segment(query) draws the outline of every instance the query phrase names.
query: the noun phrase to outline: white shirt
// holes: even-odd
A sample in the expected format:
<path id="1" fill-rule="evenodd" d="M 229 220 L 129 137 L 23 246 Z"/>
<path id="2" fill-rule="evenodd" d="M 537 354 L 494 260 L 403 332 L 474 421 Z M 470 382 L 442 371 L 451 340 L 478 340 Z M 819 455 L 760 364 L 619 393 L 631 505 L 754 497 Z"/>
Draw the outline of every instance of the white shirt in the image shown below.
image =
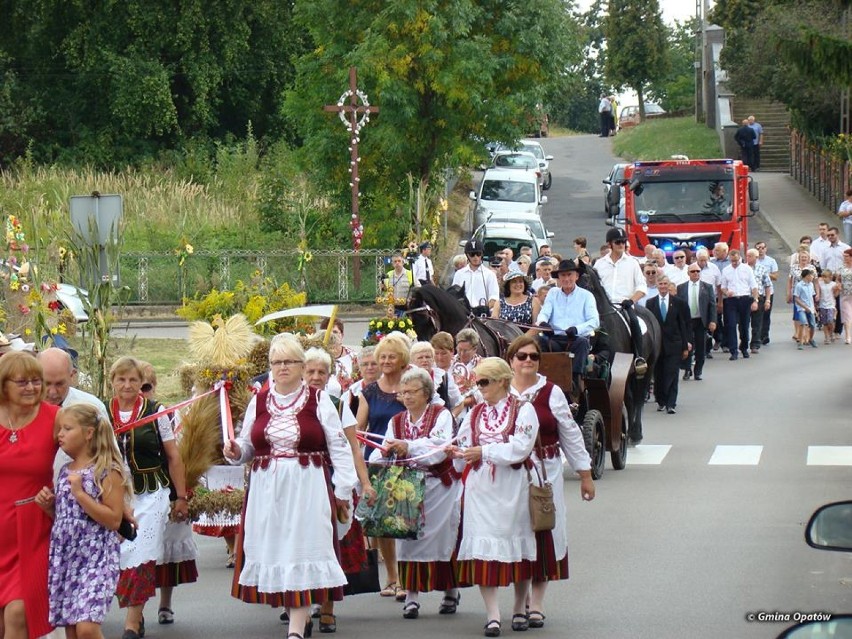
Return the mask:
<path id="1" fill-rule="evenodd" d="M 464 285 L 466 296 L 471 307 L 486 306 L 490 300 L 499 301 L 499 287 L 495 273 L 481 265 L 474 271 L 469 264 L 455 273 L 452 284 L 459 286 Z"/>
<path id="2" fill-rule="evenodd" d="M 839 206 L 838 210 L 838 214 L 847 213 L 850 214 L 842 218 L 843 223 L 846 224 L 852 225 L 852 202 L 846 198 Z"/>
<path id="3" fill-rule="evenodd" d="M 599 113 L 612 112 L 612 103 L 606 98 L 602 98 L 599 104 Z"/>
<path id="4" fill-rule="evenodd" d="M 422 280 L 433 282 L 435 271 L 431 259 L 425 255 L 421 254 L 414 263 L 412 268 L 412 272 L 415 286 L 419 286 Z"/>
<path id="5" fill-rule="evenodd" d="M 722 272 L 722 279 L 721 286 L 723 290 L 732 292 L 734 297 L 745 296 L 751 296 L 754 289 L 758 289 L 758 285 L 754 275 L 754 271 L 744 262 L 740 262 L 739 266 L 735 268 L 731 265 L 727 266 Z"/>
<path id="6" fill-rule="evenodd" d="M 617 262 L 613 262 L 611 253 L 595 261 L 594 267 L 600 278 L 603 286 L 612 302 L 619 303 L 626 299 L 631 298 L 638 291 L 644 295 L 647 291 L 647 286 L 638 261 L 624 254 Z"/>
<path id="7" fill-rule="evenodd" d="M 663 271 L 668 277 L 671 282 L 677 286 L 685 282 L 689 281 L 689 279 L 686 265 L 681 268 L 674 264 L 667 264 Z"/>
<path id="8" fill-rule="evenodd" d="M 715 291 L 721 286 L 721 271 L 716 265 L 709 261 L 708 261 L 704 267 L 702 268 L 699 276 L 700 280 L 711 285 Z"/>
<path id="9" fill-rule="evenodd" d="M 820 258 L 820 263 L 822 268 L 831 270 L 835 274 L 843 264 L 843 252 L 850 247 L 844 242 L 838 241 L 834 244 L 827 244 L 822 250 Z"/>
<path id="10" fill-rule="evenodd" d="M 647 286 L 647 291 L 644 296 L 636 303 L 641 306 L 646 306 L 648 300 L 654 297 L 658 296 L 659 292 L 656 286 Z"/>
<path id="11" fill-rule="evenodd" d="M 818 236 L 813 239 L 810 248 L 810 253 L 812 257 L 816 259 L 819 264 L 824 267 L 823 252 L 830 244 L 829 239 Z"/>

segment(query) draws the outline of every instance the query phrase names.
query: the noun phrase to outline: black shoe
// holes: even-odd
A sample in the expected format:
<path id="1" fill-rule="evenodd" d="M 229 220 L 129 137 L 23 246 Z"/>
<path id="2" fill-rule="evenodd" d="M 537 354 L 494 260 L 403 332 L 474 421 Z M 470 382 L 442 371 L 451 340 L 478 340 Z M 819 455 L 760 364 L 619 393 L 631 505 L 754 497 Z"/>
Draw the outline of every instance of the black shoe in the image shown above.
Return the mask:
<path id="1" fill-rule="evenodd" d="M 694 376 L 694 380 L 697 381 L 701 381 L 702 379 L 702 378 L 701 374 L 695 374 Z"/>
<path id="2" fill-rule="evenodd" d="M 731 354 L 729 358 L 729 361 L 736 361 L 738 358 L 736 354 Z"/>
<path id="3" fill-rule="evenodd" d="M 705 359 L 713 359 L 713 357 L 712 353 L 708 352 L 705 356 Z"/>
<path id="4" fill-rule="evenodd" d="M 692 376 L 692 371 L 688 369 L 683 373 L 683 380 L 685 381 L 689 380 Z"/>
<path id="5" fill-rule="evenodd" d="M 750 357 L 750 355 L 748 351 L 747 350 L 742 352 L 742 357 L 746 359 Z"/>
<path id="6" fill-rule="evenodd" d="M 530 610 L 527 616 L 529 627 L 532 628 L 540 628 L 544 626 L 544 621 L 546 618 L 544 614 L 538 611 Z"/>
<path id="7" fill-rule="evenodd" d="M 665 406 L 663 405 L 658 404 L 657 408 L 657 412 L 661 412 L 665 410 Z"/>
<path id="8" fill-rule="evenodd" d="M 125 629 L 122 635 L 121 639 L 140 639 L 140 637 L 138 633 L 134 631 L 129 629 Z"/>
<path id="9" fill-rule="evenodd" d="M 329 613 L 321 613 L 318 624 L 319 632 L 324 634 L 335 633 L 337 628 L 336 625 L 336 615 Z M 325 622 L 328 618 L 332 619 L 330 623 Z"/>
<path id="10" fill-rule="evenodd" d="M 511 627 L 513 631 L 527 631 L 529 628 L 529 623 L 528 618 L 526 614 L 513 614 L 512 620 Z"/>
<path id="11" fill-rule="evenodd" d="M 439 614 L 455 614 L 461 598 L 461 593 L 459 593 L 455 598 L 445 595 L 443 599 L 439 608 Z"/>
<path id="12" fill-rule="evenodd" d="M 489 637 L 496 637 L 500 636 L 501 632 L 501 622 L 497 620 L 491 620 L 484 626 L 484 636 Z"/>
<path id="13" fill-rule="evenodd" d="M 289 622 L 289 615 L 286 609 L 285 611 L 281 613 L 280 617 L 279 617 L 281 622 L 285 623 Z"/>
<path id="14" fill-rule="evenodd" d="M 420 604 L 415 601 L 411 601 L 406 603 L 404 607 L 403 617 L 407 619 L 414 619 L 418 618 L 419 614 Z"/>
<path id="15" fill-rule="evenodd" d="M 303 637 L 306 639 L 312 636 L 313 624 L 313 623 L 312 619 L 308 619 L 307 623 L 306 621 Z"/>
<path id="16" fill-rule="evenodd" d="M 676 414 L 676 409 L 673 407 L 668 407 L 666 410 L 667 414 Z"/>
<path id="17" fill-rule="evenodd" d="M 766 337 L 768 338 L 763 338 L 761 343 L 763 344 L 761 345 L 768 345 L 770 342 L 770 338 Z"/>

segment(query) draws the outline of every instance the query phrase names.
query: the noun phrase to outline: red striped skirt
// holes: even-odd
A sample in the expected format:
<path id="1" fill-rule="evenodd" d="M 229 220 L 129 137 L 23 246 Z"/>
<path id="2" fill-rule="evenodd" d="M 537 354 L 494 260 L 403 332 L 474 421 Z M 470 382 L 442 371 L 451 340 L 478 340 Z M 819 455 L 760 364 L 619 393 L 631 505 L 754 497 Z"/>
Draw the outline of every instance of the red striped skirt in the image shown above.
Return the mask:
<path id="1" fill-rule="evenodd" d="M 120 608 L 143 605 L 156 594 L 155 588 L 156 584 L 156 564 L 153 560 L 135 567 L 122 570 L 116 587 L 116 595 Z"/>
<path id="2" fill-rule="evenodd" d="M 561 580 L 565 580 L 569 578 L 568 566 L 568 557 L 567 552 L 561 560 L 556 560 L 552 535 L 552 531 L 536 532 L 537 553 L 536 560 L 533 564 L 532 569 L 532 578 L 534 582 L 540 582 Z"/>
<path id="3" fill-rule="evenodd" d="M 198 577 L 197 565 L 195 560 L 188 560 L 180 562 L 156 565 L 155 578 L 157 588 L 168 587 L 174 587 L 184 584 L 196 582 Z"/>
<path id="4" fill-rule="evenodd" d="M 476 585 L 490 587 L 503 587 L 521 581 L 531 579 L 533 570 L 532 561 L 524 560 L 510 563 L 472 559 L 458 562 L 459 568 L 459 584 L 463 586 Z"/>
<path id="5" fill-rule="evenodd" d="M 399 561 L 397 565 L 398 567 L 400 585 L 403 589 L 420 592 L 443 591 L 458 587 L 458 565 L 454 559 L 449 561 L 433 561 L 429 562 Z"/>

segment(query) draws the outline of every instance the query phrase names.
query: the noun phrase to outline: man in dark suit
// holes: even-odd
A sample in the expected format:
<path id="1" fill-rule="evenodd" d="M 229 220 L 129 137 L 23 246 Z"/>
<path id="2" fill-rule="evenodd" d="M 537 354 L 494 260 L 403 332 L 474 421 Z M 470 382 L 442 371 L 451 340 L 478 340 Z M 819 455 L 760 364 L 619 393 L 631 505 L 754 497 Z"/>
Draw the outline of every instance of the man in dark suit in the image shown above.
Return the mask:
<path id="1" fill-rule="evenodd" d="M 681 284 L 677 288 L 677 296 L 687 304 L 689 315 L 690 341 L 692 348 L 689 356 L 682 366 L 684 370 L 683 379 L 687 380 L 694 375 L 695 380 L 701 380 L 706 353 L 707 333 L 713 334 L 717 324 L 717 312 L 715 291 L 709 283 L 700 280 L 701 268 L 696 262 L 687 266 L 687 272 L 690 280 Z"/>
<path id="2" fill-rule="evenodd" d="M 658 275 L 658 296 L 648 299 L 645 307 L 654 314 L 660 324 L 662 336 L 661 354 L 654 367 L 654 391 L 658 411 L 666 410 L 668 414 L 674 414 L 676 410 L 680 362 L 689 356 L 689 309 L 684 301 L 676 296 L 676 288 L 665 275 Z"/>

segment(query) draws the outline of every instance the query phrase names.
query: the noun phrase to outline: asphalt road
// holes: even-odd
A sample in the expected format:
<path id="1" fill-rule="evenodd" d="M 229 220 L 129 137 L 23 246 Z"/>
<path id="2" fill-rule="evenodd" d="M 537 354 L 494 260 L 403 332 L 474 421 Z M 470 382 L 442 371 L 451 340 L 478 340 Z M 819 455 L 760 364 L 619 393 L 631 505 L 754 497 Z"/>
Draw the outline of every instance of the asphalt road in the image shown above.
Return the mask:
<path id="1" fill-rule="evenodd" d="M 706 365 L 704 381 L 682 382 L 677 416 L 655 412 L 653 402 L 646 405 L 644 445 L 629 450 L 627 469 L 615 472 L 609 464 L 592 503 L 581 502 L 577 480 L 566 479 L 571 579 L 552 584 L 546 597 L 546 628 L 528 631 L 535 637 L 655 639 L 776 637 L 789 623 L 748 621 L 749 614 L 851 611 L 852 556 L 809 549 L 802 536 L 809 513 L 825 502 L 849 498 L 852 476 L 852 444 L 849 429 L 852 395 L 848 391 L 852 348 L 839 344 L 798 352 L 790 339 L 789 312 L 782 303 L 775 311 L 771 344 L 751 359 L 730 362 L 720 352 Z M 148 604 L 148 636 L 202 639 L 284 636 L 275 611 L 234 601 L 228 594 L 232 572 L 224 567 L 225 554 L 222 542 L 198 537 L 200 582 L 178 588 L 174 595 L 175 626 L 156 626 L 156 603 Z M 585 136 L 543 140 L 546 150 L 556 156 L 545 221 L 556 234 L 555 249 L 569 255 L 573 237 L 584 234 L 595 248 L 604 238 L 602 180 L 613 161 L 608 140 Z M 347 599 L 338 606 L 338 636 L 356 639 L 383 637 L 480 637 L 485 619 L 481 599 L 475 588 L 464 591 L 459 615 L 437 616 L 438 595 L 425 595 L 419 620 L 403 620 L 400 605 L 370 594 Z M 510 633 L 511 594 L 507 588 L 500 593 L 505 635 Z M 121 616 L 116 607 L 105 624 L 105 637 L 121 635 Z M 781 255 L 779 241 L 757 222 L 751 237 L 765 239 Z M 347 333 L 347 343 L 360 335 L 354 326 Z"/>

